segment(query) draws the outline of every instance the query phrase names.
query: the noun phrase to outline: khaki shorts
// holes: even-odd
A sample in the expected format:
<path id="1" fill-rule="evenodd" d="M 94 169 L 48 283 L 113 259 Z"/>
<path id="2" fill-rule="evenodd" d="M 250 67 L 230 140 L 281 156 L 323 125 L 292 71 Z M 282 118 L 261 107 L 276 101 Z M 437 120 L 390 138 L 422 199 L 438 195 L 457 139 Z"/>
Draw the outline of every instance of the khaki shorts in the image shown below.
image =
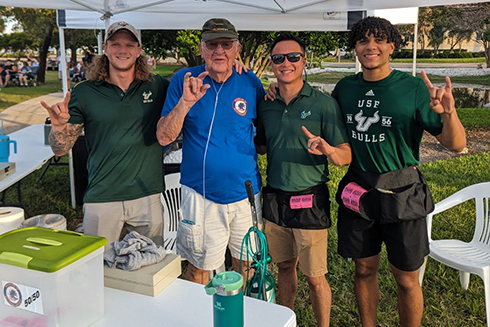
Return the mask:
<path id="1" fill-rule="evenodd" d="M 226 247 L 228 247 L 233 258 L 240 259 L 242 239 L 253 224 L 251 210 L 248 198 L 229 204 L 219 204 L 207 199 L 189 187 L 182 185 L 181 189 L 182 193 L 181 207 L 179 211 L 180 219 L 177 230 L 177 236 L 176 249 L 179 254 L 197 268 L 205 270 L 215 270 L 222 266 L 225 260 Z M 260 192 L 254 196 L 259 222 L 259 229 L 262 225 L 262 212 L 260 200 Z M 242 256 L 242 260 L 247 260 L 247 253 L 245 247 Z"/>
<path id="2" fill-rule="evenodd" d="M 280 263 L 294 258 L 299 257 L 299 268 L 305 276 L 312 277 L 324 276 L 327 272 L 327 257 L 328 235 L 328 229 L 304 229 L 283 227 L 269 221 L 265 221 L 265 232 L 269 248 L 269 253 L 273 262 Z"/>
<path id="3" fill-rule="evenodd" d="M 163 245 L 163 207 L 160 198 L 160 194 L 155 194 L 128 201 L 122 201 L 98 203 L 85 203 L 83 207 L 84 215 L 83 227 L 85 234 L 101 236 L 107 238 L 108 242 L 105 249 L 109 249 L 112 242 L 119 241 L 124 228 L 128 231 L 136 231 L 142 235 L 149 237 L 158 245 Z"/>

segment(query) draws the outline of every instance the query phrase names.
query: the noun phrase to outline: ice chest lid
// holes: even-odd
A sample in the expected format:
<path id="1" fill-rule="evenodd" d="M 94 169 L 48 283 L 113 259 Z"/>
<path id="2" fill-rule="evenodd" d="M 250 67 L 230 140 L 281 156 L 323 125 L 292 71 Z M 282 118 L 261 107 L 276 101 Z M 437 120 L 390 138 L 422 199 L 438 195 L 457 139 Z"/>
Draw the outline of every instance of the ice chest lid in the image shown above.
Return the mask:
<path id="1" fill-rule="evenodd" d="M 107 240 L 102 237 L 87 235 L 70 231 L 62 230 L 56 230 L 40 227 L 29 227 L 11 231 L 4 234 L 0 235 L 0 263 L 46 272 L 55 272 L 82 258 L 106 244 Z"/>

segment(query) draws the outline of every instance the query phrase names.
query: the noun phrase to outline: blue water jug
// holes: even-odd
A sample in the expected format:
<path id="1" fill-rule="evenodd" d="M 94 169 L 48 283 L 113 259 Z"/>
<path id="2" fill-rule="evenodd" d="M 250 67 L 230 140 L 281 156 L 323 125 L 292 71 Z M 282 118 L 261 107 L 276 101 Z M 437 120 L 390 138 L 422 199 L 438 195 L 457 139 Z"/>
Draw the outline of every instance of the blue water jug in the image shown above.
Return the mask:
<path id="1" fill-rule="evenodd" d="M 209 295 L 213 295 L 213 327 L 244 327 L 244 308 L 243 304 L 244 300 L 243 289 L 243 278 L 239 273 L 232 271 L 225 271 L 217 274 L 205 287 L 206 293 Z"/>
<path id="2" fill-rule="evenodd" d="M 0 135 L 0 162 L 7 162 L 9 161 L 10 149 L 10 144 L 14 144 L 14 153 L 17 153 L 17 146 L 16 141 L 12 140 L 10 140 L 10 137 L 6 135 Z"/>

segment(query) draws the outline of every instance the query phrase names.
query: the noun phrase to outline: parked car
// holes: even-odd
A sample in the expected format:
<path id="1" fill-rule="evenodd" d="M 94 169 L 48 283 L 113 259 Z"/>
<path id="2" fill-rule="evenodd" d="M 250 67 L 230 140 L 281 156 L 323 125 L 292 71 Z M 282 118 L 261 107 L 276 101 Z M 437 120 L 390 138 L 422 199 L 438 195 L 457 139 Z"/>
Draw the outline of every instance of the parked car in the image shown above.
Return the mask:
<path id="1" fill-rule="evenodd" d="M 48 58 L 47 65 L 47 70 L 58 70 L 58 66 L 57 61 L 56 59 Z"/>

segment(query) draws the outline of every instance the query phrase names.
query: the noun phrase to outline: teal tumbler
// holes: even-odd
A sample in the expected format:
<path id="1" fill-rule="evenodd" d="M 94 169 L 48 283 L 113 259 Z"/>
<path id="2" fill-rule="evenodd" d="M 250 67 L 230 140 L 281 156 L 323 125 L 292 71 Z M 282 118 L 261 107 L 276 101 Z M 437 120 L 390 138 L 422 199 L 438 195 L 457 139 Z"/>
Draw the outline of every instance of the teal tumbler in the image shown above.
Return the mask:
<path id="1" fill-rule="evenodd" d="M 213 317 L 214 327 L 244 327 L 244 308 L 243 304 L 244 300 L 243 295 L 243 277 L 239 274 L 233 271 L 225 271 L 217 274 L 205 287 L 206 293 L 209 295 L 213 295 Z"/>

